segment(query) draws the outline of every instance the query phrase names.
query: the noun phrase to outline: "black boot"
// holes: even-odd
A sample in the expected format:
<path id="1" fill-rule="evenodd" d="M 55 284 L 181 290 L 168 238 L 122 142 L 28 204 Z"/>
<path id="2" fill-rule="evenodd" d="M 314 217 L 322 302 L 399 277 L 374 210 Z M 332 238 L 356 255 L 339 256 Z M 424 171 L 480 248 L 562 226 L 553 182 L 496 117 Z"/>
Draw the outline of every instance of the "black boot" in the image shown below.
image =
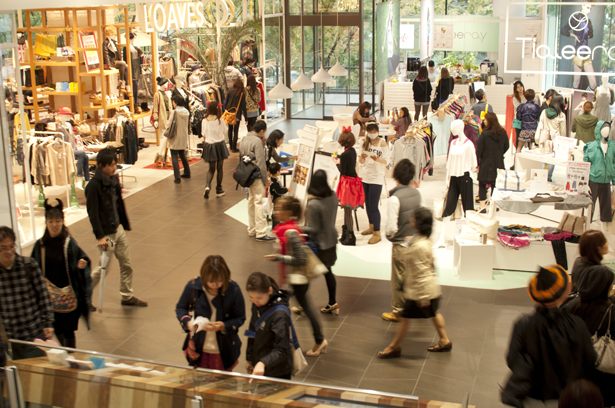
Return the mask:
<path id="1" fill-rule="evenodd" d="M 355 235 L 353 231 L 348 231 L 347 233 L 346 240 L 341 241 L 342 246 L 343 245 L 350 246 L 356 246 L 356 239 Z"/>
<path id="2" fill-rule="evenodd" d="M 341 242 L 345 241 L 347 237 L 347 233 L 348 231 L 346 225 L 343 225 L 342 228 L 342 234 L 340 238 L 340 242 Z"/>

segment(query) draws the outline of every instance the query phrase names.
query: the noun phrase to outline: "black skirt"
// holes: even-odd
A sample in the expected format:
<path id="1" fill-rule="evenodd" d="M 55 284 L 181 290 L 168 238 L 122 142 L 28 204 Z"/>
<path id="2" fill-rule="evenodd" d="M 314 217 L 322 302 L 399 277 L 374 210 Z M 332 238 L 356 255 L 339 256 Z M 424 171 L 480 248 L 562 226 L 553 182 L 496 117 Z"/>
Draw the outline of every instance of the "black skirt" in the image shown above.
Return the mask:
<path id="1" fill-rule="evenodd" d="M 202 157 L 204 161 L 209 162 L 215 162 L 226 159 L 229 155 L 228 149 L 225 142 L 221 141 L 216 143 L 211 144 L 207 142 L 204 147 Z"/>
<path id="2" fill-rule="evenodd" d="M 401 313 L 401 317 L 411 319 L 424 319 L 431 318 L 435 317 L 438 309 L 440 297 L 430 300 L 430 305 L 426 307 L 421 307 L 420 303 L 416 301 L 410 300 L 406 300 L 405 302 L 403 311 Z"/>

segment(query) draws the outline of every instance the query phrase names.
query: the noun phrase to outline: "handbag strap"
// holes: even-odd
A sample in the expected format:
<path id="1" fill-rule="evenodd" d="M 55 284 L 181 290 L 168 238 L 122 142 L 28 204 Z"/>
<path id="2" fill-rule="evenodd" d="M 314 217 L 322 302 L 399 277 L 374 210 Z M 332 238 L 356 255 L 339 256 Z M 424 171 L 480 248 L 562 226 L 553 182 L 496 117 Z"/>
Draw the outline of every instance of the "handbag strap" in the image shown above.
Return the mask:
<path id="1" fill-rule="evenodd" d="M 241 102 L 241 100 L 243 95 L 243 91 L 240 95 L 240 96 L 238 100 L 237 109 L 236 107 L 236 111 L 237 113 Z"/>
<path id="2" fill-rule="evenodd" d="M 287 306 L 283 305 L 276 305 L 268 310 L 256 321 L 255 326 L 255 330 L 257 330 L 263 322 L 275 312 L 279 310 L 285 310 L 288 315 L 290 320 L 291 336 L 291 342 L 296 350 L 300 347 L 299 343 L 292 320 L 292 315 L 291 317 L 290 311 Z M 246 337 L 255 338 L 257 332 L 253 331 L 247 330 L 243 333 Z"/>
<path id="3" fill-rule="evenodd" d="M 602 326 L 606 317 L 607 317 L 608 314 L 609 319 L 607 329 L 606 336 L 610 337 L 610 336 L 611 314 L 613 306 L 613 304 L 611 304 L 603 316 L 598 327 L 597 327 L 595 335 L 597 336 L 598 331 Z"/>

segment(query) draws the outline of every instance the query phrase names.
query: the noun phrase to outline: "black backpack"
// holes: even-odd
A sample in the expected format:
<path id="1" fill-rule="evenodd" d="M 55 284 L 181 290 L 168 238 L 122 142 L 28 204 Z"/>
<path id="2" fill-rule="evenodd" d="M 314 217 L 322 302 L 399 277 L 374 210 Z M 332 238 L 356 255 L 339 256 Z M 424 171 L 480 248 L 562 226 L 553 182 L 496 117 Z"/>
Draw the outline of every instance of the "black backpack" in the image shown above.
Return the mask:
<path id="1" fill-rule="evenodd" d="M 238 186 L 245 187 L 249 187 L 253 184 L 254 180 L 260 177 L 260 172 L 251 159 L 247 160 L 241 159 L 239 163 L 233 173 L 233 177 L 236 182 Z"/>

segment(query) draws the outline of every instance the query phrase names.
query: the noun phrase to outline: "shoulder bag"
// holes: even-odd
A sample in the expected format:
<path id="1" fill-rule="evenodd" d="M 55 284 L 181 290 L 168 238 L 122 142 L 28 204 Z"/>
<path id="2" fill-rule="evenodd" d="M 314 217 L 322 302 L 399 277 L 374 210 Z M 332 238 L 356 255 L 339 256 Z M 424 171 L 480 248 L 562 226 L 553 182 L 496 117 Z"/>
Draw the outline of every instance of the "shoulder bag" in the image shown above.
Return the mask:
<path id="1" fill-rule="evenodd" d="M 170 140 L 174 139 L 177 133 L 177 121 L 176 116 L 177 115 L 173 114 L 173 118 L 171 122 L 167 127 L 167 128 L 164 133 L 164 136 L 169 140 Z"/>
<path id="2" fill-rule="evenodd" d="M 308 366 L 307 361 L 304 356 L 299 343 L 292 320 L 289 308 L 284 305 L 276 305 L 265 312 L 255 323 L 255 330 L 262 325 L 264 321 L 276 311 L 284 309 L 289 316 L 290 322 L 290 342 L 293 348 L 292 354 L 293 358 L 293 375 L 295 375 Z M 254 331 L 246 330 L 244 334 L 246 337 L 255 338 L 256 334 Z"/>
<path id="3" fill-rule="evenodd" d="M 610 332 L 611 318 L 613 305 L 611 304 L 605 313 L 596 331 L 592 337 L 593 346 L 597 354 L 597 359 L 594 366 L 599 370 L 606 373 L 615 374 L 615 343 L 612 341 Z M 608 323 L 607 330 L 604 336 L 598 337 L 597 332 L 608 316 Z"/>
<path id="4" fill-rule="evenodd" d="M 69 285 L 63 288 L 59 288 L 51 282 L 45 276 L 45 247 L 41 245 L 41 262 L 42 270 L 46 285 L 54 312 L 59 313 L 69 313 L 77 309 L 77 299 L 74 291 L 70 283 L 70 276 L 68 276 L 68 271 L 66 271 L 69 281 Z"/>
<path id="5" fill-rule="evenodd" d="M 558 230 L 562 231 L 569 232 L 576 235 L 582 235 L 584 231 L 586 223 L 586 216 L 576 216 L 565 211 L 560 222 L 558 226 Z"/>
<path id="6" fill-rule="evenodd" d="M 292 269 L 293 274 L 301 275 L 306 277 L 309 281 L 327 272 L 328 270 L 324 264 L 320 260 L 313 251 L 307 243 L 302 244 L 302 249 L 305 253 L 307 258 L 305 265 L 293 266 Z M 288 234 L 294 230 L 290 230 L 285 233 Z M 298 233 L 300 232 L 294 231 Z"/>
<path id="7" fill-rule="evenodd" d="M 196 367 L 200 360 L 202 354 L 202 350 L 196 350 L 195 342 L 194 341 L 192 332 L 189 332 L 186 337 L 184 344 L 182 348 L 186 359 L 188 363 L 192 366 Z M 196 291 L 193 287 L 191 290 L 191 296 L 188 305 L 188 312 L 194 320 L 195 314 Z M 196 278 L 190 281 L 191 283 L 195 282 Z"/>
<path id="8" fill-rule="evenodd" d="M 240 105 L 242 97 L 243 97 L 243 93 L 241 93 L 239 97 L 237 107 L 235 108 L 231 108 L 227 110 L 223 113 L 222 118 L 228 125 L 232 125 L 233 126 L 237 124 L 237 117 L 238 109 Z"/>

